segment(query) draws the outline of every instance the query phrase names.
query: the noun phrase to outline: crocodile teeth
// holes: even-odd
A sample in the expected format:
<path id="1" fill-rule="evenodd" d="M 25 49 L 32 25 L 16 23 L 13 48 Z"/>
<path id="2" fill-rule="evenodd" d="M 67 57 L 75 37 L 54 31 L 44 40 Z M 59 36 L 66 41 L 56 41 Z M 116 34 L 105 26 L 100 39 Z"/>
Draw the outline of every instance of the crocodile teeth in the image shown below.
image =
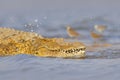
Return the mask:
<path id="1" fill-rule="evenodd" d="M 74 49 L 62 50 L 62 52 L 67 53 L 76 53 L 81 51 L 85 51 L 85 48 L 77 48 L 79 49 Z"/>

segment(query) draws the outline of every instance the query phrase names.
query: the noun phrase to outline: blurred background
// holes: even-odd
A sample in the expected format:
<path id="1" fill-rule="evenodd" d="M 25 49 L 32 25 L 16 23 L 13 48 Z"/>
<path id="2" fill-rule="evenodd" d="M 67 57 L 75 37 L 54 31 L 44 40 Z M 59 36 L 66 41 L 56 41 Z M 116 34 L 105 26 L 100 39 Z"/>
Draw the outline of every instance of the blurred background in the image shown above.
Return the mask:
<path id="1" fill-rule="evenodd" d="M 112 20 L 116 18 L 117 17 L 113 15 L 118 15 L 120 13 L 119 4 L 119 0 L 89 0 L 91 1 L 85 0 L 73 0 L 75 1 L 71 0 L 50 0 L 52 1 L 46 0 L 9 0 L 11 1 L 7 0 L 0 0 L 0 13 L 1 17 L 3 15 L 9 16 L 8 15 L 20 14 L 19 15 L 21 14 L 29 16 L 32 16 L 34 13 L 34 17 L 36 14 L 40 16 L 44 16 L 52 18 L 52 19 L 56 17 L 57 19 L 58 20 L 63 19 L 60 21 L 64 20 L 71 21 L 71 18 L 73 18 L 72 21 L 76 20 L 80 20 L 84 18 L 93 17 L 97 16 L 106 15 L 110 17 L 111 15 L 112 19 Z M 67 19 L 65 18 L 68 17 Z M 116 21 L 118 22 L 117 19 Z M 74 19 L 73 17 L 74 15 Z"/>
<path id="2" fill-rule="evenodd" d="M 62 29 L 65 30 L 65 26 L 67 25 L 71 25 L 76 28 L 80 27 L 81 26 L 85 28 L 86 25 L 86 27 L 95 25 L 96 24 L 104 24 L 110 26 L 118 26 L 116 27 L 117 31 L 118 29 L 120 18 L 119 13 L 120 15 L 120 8 L 119 10 L 120 4 L 119 6 L 120 1 L 118 0 L 89 0 L 91 1 L 85 0 L 45 0 L 0 0 L 0 26 L 7 26 L 15 28 L 29 31 L 33 31 L 43 35 L 48 36 L 54 37 L 53 35 L 57 36 L 66 35 L 65 31 L 62 31 Z M 56 30 L 58 31 L 58 34 L 53 34 L 56 33 L 51 31 Z M 50 34 L 46 33 L 45 33 L 48 29 Z M 25 29 L 26 25 L 28 27 Z M 88 28 L 92 29 L 90 27 Z"/>
<path id="3" fill-rule="evenodd" d="M 60 24 L 79 20 L 79 21 L 85 18 L 92 18 L 98 16 L 109 16 L 110 20 L 112 20 L 116 22 L 116 23 L 120 21 L 118 16 L 120 12 L 120 8 L 119 10 L 120 4 L 119 6 L 120 1 L 118 0 L 89 0 L 91 1 L 85 0 L 53 0 L 0 0 L 0 17 L 9 16 L 15 16 L 15 14 L 18 15 L 24 15 L 33 17 L 33 16 L 38 18 L 41 19 L 47 17 L 50 21 L 51 23 L 58 24 L 56 23 L 58 20 Z M 56 19 L 56 22 L 51 22 L 54 20 L 52 19 Z M 67 22 L 64 22 L 65 20 Z M 116 19 L 117 17 L 117 21 Z M 62 20 L 63 22 L 61 22 Z"/>
<path id="4" fill-rule="evenodd" d="M 89 15 L 92 13 L 97 14 L 103 14 L 112 13 L 110 12 L 115 13 L 119 11 L 119 0 L 89 0 L 91 1 L 85 0 L 73 0 L 75 1 L 71 0 L 50 0 L 52 1 L 46 0 L 9 0 L 11 1 L 7 0 L 0 0 L 0 7 L 1 13 L 8 12 L 14 13 L 15 12 L 23 12 L 21 13 L 25 12 L 23 13 L 27 12 L 29 13 L 30 11 L 30 13 L 34 12 L 34 13 L 38 12 L 49 11 L 63 11 L 67 12 L 68 11 L 73 13 L 78 12 L 80 13 L 78 14 L 86 13 L 84 12 L 89 12 L 88 16 Z"/>
<path id="5" fill-rule="evenodd" d="M 66 26 L 69 25 L 73 28 L 79 32 L 84 34 L 84 36 L 89 37 L 90 37 L 88 30 L 89 31 L 94 30 L 94 25 L 103 25 L 107 26 L 107 30 L 104 34 L 108 36 L 113 38 L 114 35 L 115 39 L 117 35 L 117 38 L 120 36 L 120 27 L 119 29 L 120 23 L 120 8 L 119 10 L 120 5 L 120 1 L 118 0 L 89 0 L 91 1 L 85 0 L 42 0 L 0 0 L 0 26 L 9 27 L 26 31 L 36 32 L 46 37 L 68 37 L 66 30 Z M 116 39 L 116 43 L 117 42 L 120 40 L 118 39 Z M 112 31 L 112 35 L 107 35 L 110 34 L 111 34 Z"/>

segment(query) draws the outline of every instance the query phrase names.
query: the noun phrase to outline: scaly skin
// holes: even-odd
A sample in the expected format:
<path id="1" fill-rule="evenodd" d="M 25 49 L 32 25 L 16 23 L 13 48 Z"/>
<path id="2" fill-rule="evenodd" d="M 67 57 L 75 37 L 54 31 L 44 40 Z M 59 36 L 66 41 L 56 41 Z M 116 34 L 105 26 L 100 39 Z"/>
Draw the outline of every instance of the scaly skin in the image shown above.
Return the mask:
<path id="1" fill-rule="evenodd" d="M 26 54 L 38 56 L 45 57 L 85 57 L 85 45 L 83 43 L 77 42 L 67 42 L 63 40 L 65 39 L 61 38 L 44 38 L 41 36 L 35 33 L 30 32 L 26 32 L 13 29 L 7 28 L 0 28 L 0 56 L 7 56 L 21 54 Z"/>

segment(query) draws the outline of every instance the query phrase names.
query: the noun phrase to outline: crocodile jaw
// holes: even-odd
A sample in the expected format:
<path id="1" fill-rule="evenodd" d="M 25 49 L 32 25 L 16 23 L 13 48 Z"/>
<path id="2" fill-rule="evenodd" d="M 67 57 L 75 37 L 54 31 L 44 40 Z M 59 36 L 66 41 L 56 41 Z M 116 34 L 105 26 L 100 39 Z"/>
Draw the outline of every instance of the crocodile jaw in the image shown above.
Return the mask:
<path id="1" fill-rule="evenodd" d="M 45 38 L 41 37 L 35 33 L 21 31 L 13 29 L 7 28 L 0 28 L 0 34 L 1 32 L 0 39 L 0 56 L 11 55 L 16 55 L 21 53 L 25 54 L 29 54 L 43 57 L 85 57 L 85 48 L 83 44 L 79 42 L 75 42 L 71 43 L 72 42 L 66 42 L 62 39 L 56 38 Z"/>
<path id="2" fill-rule="evenodd" d="M 39 48 L 41 49 L 37 52 L 38 53 L 34 55 L 36 56 L 45 57 L 56 57 L 69 58 L 84 58 L 86 56 L 85 51 L 85 47 L 80 47 L 79 49 L 81 50 L 77 51 L 71 52 L 68 51 L 73 49 L 63 50 L 64 49 L 60 50 L 50 50 L 46 48 L 42 47 L 44 48 Z M 76 50 L 77 50 L 77 49 L 76 48 Z"/>

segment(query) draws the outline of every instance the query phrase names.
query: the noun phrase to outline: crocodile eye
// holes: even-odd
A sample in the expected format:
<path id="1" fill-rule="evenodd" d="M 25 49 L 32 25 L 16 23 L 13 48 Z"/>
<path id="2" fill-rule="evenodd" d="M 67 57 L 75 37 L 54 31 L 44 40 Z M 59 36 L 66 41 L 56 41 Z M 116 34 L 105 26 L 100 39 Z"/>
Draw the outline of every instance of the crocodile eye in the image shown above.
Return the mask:
<path id="1" fill-rule="evenodd" d="M 25 41 L 24 39 L 22 39 L 18 41 L 22 42 L 26 42 Z"/>

